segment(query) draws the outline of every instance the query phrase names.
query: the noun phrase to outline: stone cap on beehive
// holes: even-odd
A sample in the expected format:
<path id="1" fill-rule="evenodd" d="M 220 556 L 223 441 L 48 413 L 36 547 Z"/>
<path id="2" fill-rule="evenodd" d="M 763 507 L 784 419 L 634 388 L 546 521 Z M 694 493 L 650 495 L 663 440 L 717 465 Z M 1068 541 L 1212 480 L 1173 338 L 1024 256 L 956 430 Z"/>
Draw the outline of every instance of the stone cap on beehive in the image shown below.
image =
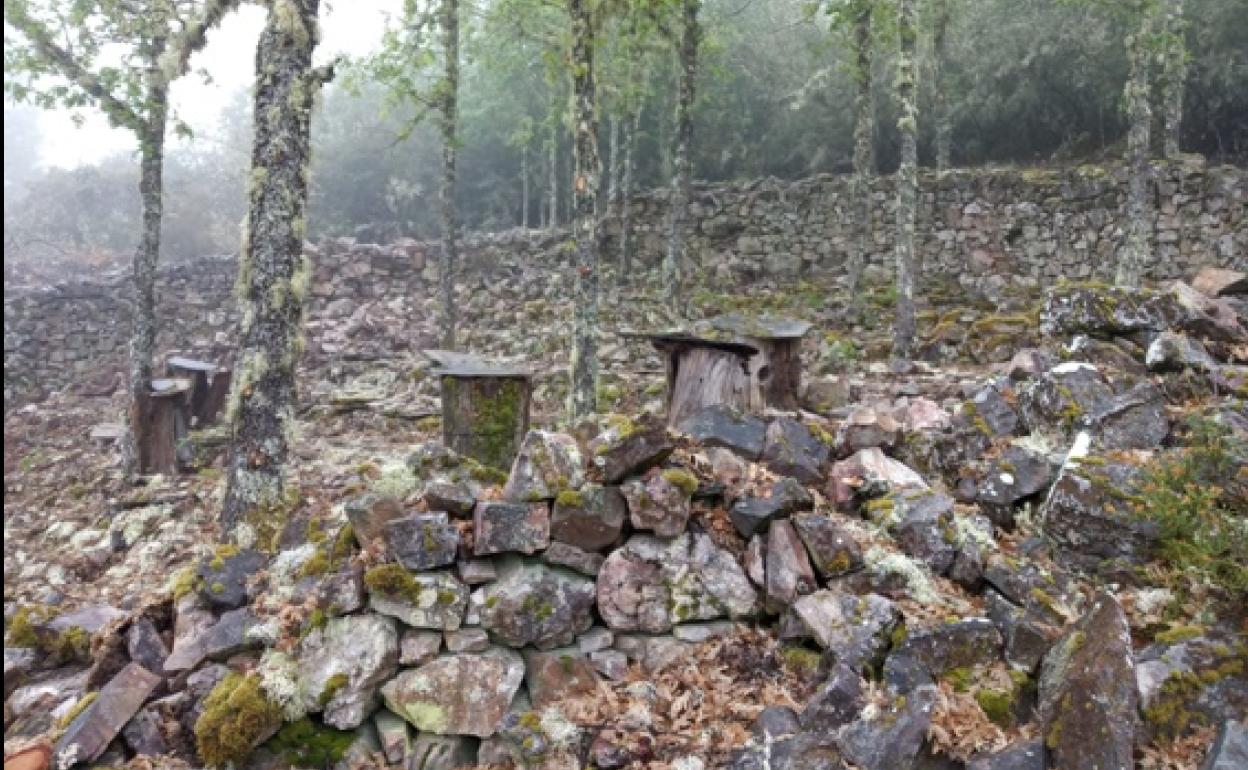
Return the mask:
<path id="1" fill-rule="evenodd" d="M 420 351 L 423 355 L 435 364 L 434 374 L 440 376 L 492 378 L 519 378 L 528 379 L 533 375 L 530 370 L 518 364 L 485 358 L 474 354 L 434 349 Z"/>
<path id="2" fill-rule="evenodd" d="M 799 319 L 767 315 L 754 316 L 737 313 L 731 313 L 710 318 L 700 324 L 709 327 L 711 336 L 716 336 L 715 332 L 740 338 L 748 338 L 764 340 L 789 340 L 803 338 L 810 330 L 813 324 Z"/>
<path id="3" fill-rule="evenodd" d="M 682 330 L 671 330 L 660 332 L 623 332 L 622 337 L 647 340 L 662 350 L 685 347 L 695 347 L 710 348 L 745 356 L 751 356 L 759 352 L 757 347 L 748 343 L 714 336 L 703 336 Z"/>

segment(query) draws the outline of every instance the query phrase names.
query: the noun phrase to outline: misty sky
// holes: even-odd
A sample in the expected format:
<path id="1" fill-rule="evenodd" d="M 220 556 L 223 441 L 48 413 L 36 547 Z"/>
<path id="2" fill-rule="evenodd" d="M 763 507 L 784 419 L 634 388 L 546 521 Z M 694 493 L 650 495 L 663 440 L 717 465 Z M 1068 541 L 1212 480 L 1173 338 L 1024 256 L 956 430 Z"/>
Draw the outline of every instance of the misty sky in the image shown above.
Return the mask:
<path id="1" fill-rule="evenodd" d="M 173 86 L 172 99 L 175 110 L 198 133 L 213 132 L 222 109 L 239 89 L 249 88 L 253 80 L 255 44 L 264 22 L 264 10 L 256 6 L 244 5 L 210 34 L 208 45 L 191 60 L 192 67 L 208 69 L 213 83 L 207 84 L 193 75 L 182 78 Z M 111 128 L 98 112 L 86 108 L 82 113 L 85 121 L 81 128 L 76 126 L 68 113 L 42 112 L 40 118 L 41 139 L 40 158 L 42 164 L 65 167 L 95 162 L 111 154 L 135 149 L 134 137 L 125 130 Z M 318 62 L 327 60 L 338 54 L 358 55 L 368 52 L 379 43 L 384 27 L 386 13 L 397 14 L 401 9 L 403 0 L 332 0 L 322 4 L 322 42 L 315 53 Z"/>

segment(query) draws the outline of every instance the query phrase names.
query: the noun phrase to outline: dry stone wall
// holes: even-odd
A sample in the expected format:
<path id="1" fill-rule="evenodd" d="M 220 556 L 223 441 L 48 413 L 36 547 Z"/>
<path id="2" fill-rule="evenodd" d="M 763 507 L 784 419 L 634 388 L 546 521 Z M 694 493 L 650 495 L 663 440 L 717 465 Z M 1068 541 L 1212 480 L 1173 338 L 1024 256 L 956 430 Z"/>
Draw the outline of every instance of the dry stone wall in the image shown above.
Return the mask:
<path id="1" fill-rule="evenodd" d="M 962 170 L 923 176 L 918 228 L 924 271 L 957 276 L 967 284 L 1035 283 L 1109 276 L 1122 241 L 1125 180 L 1121 167 L 1084 166 L 1058 169 Z M 791 182 L 770 179 L 695 190 L 690 260 L 707 282 L 725 285 L 767 277 L 779 280 L 840 277 L 853 234 L 847 177 L 825 175 Z M 121 382 L 133 300 L 127 274 L 120 272 L 79 278 L 53 287 L 5 291 L 5 411 L 71 384 Z M 422 301 L 436 286 L 436 244 L 405 240 L 382 246 L 337 239 L 310 249 L 315 268 L 308 327 L 310 363 L 349 351 L 353 343 L 341 328 L 368 326 L 368 309 L 385 304 L 391 318 L 425 314 Z M 1150 277 L 1157 280 L 1189 276 L 1204 264 L 1244 268 L 1248 260 L 1248 170 L 1227 166 L 1209 167 L 1198 157 L 1157 167 L 1154 182 L 1156 219 Z M 159 279 L 160 346 L 226 361 L 235 344 L 234 257 L 216 257 L 163 268 Z M 570 264 L 567 232 L 514 231 L 470 236 L 464 245 L 465 272 L 460 291 L 491 293 L 502 305 L 524 298 L 523 281 Z M 661 189 L 630 200 L 637 229 L 636 270 L 656 268 L 665 250 L 667 198 Z M 880 178 L 873 187 L 872 246 L 868 264 L 882 272 L 892 259 L 892 179 Z M 386 343 L 412 349 L 429 342 L 391 330 Z M 616 229 L 608 223 L 608 264 L 615 265 Z"/>

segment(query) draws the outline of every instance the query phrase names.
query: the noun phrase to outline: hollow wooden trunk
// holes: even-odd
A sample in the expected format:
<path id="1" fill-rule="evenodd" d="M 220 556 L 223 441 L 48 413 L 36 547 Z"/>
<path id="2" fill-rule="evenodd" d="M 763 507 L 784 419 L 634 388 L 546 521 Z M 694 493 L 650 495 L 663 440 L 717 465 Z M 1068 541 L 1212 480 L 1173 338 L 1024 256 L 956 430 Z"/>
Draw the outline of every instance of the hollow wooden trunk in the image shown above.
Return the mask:
<path id="1" fill-rule="evenodd" d="M 138 409 L 137 430 L 135 441 L 139 473 L 147 475 L 154 474 L 173 475 L 189 461 L 189 451 L 185 441 L 189 426 L 188 395 L 192 386 L 187 380 L 154 380 L 152 390 L 136 401 L 134 408 Z"/>
<path id="2" fill-rule="evenodd" d="M 231 372 L 215 364 L 182 357 L 171 357 L 166 364 L 168 375 L 173 378 L 187 379 L 190 383 L 190 388 L 187 398 L 189 415 L 194 427 L 201 428 L 214 424 L 218 419 L 224 407 L 231 383 Z"/>
<path id="3" fill-rule="evenodd" d="M 761 393 L 764 404 L 777 409 L 791 411 L 799 408 L 799 396 L 802 373 L 800 353 L 801 339 L 756 339 L 747 337 L 746 341 L 758 348 L 759 352 L 751 357 L 750 366 L 751 375 Z"/>
<path id="4" fill-rule="evenodd" d="M 440 378 L 444 442 L 447 446 L 488 466 L 505 470 L 510 467 L 529 426 L 531 391 L 529 379 L 525 377 L 468 376 L 444 374 Z"/>
<path id="5" fill-rule="evenodd" d="M 668 399 L 667 404 L 668 424 L 673 425 L 708 406 L 724 404 L 748 413 L 760 411 L 763 403 L 757 380 L 751 377 L 748 352 L 691 344 L 677 344 L 668 348 L 667 365 Z"/>

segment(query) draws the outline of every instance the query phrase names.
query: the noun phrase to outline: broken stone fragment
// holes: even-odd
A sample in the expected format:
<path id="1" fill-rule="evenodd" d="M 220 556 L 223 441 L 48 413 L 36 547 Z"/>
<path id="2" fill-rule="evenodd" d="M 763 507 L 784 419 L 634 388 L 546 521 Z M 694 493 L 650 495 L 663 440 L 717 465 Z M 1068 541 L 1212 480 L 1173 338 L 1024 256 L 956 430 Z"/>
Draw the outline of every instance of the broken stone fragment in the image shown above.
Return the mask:
<path id="1" fill-rule="evenodd" d="M 935 574 L 945 574 L 953 564 L 957 551 L 958 536 L 953 514 L 954 501 L 945 495 L 926 490 L 907 489 L 900 492 L 891 498 L 892 508 L 888 517 L 892 524 L 890 528 L 898 544 L 906 554 L 923 563 Z"/>
<path id="2" fill-rule="evenodd" d="M 470 517 L 476 502 L 476 496 L 473 489 L 467 483 L 440 479 L 436 479 L 426 484 L 424 490 L 424 499 L 429 510 L 434 511 L 445 511 L 453 516 L 463 518 Z"/>
<path id="3" fill-rule="evenodd" d="M 375 614 L 360 614 L 331 619 L 321 628 L 315 628 L 301 641 L 298 662 L 299 688 L 312 700 L 310 711 L 323 711 L 323 719 L 326 724 L 339 729 L 355 729 L 377 708 L 377 689 L 397 671 L 399 646 L 397 626 L 393 618 Z"/>
<path id="4" fill-rule="evenodd" d="M 561 492 L 556 498 L 551 517 L 550 534 L 552 540 L 563 542 L 588 551 L 596 551 L 612 545 L 619 539 L 629 509 L 619 487 L 588 484 L 578 490 Z"/>
<path id="5" fill-rule="evenodd" d="M 752 462 L 759 459 L 763 451 L 766 432 L 766 422 L 759 417 L 748 415 L 722 404 L 707 407 L 686 418 L 675 428 L 707 447 L 721 447 L 730 450 L 741 457 Z"/>
<path id="6" fill-rule="evenodd" d="M 545 502 L 529 503 L 513 503 L 489 501 L 479 503 L 474 510 L 474 554 L 478 556 L 510 552 L 532 554 L 548 546 L 550 537 L 550 524 L 549 509 Z"/>
<path id="7" fill-rule="evenodd" d="M 824 732 L 831 732 L 853 721 L 863 707 L 864 696 L 862 679 L 856 671 L 843 663 L 837 663 L 832 668 L 828 676 L 801 712 L 800 721 L 802 729 Z"/>
<path id="8" fill-rule="evenodd" d="M 164 671 L 169 674 L 197 668 L 204 660 L 223 660 L 236 653 L 259 645 L 247 637 L 248 630 L 256 624 L 256 619 L 249 609 L 241 608 L 223 613 L 215 622 L 207 626 L 194 626 L 187 634 L 175 636 L 173 651 L 164 662 Z"/>
<path id="9" fill-rule="evenodd" d="M 860 497 L 881 497 L 905 488 L 927 489 L 928 485 L 918 473 L 904 464 L 887 456 L 878 448 L 870 448 L 859 451 L 847 459 L 833 463 L 829 472 L 829 497 L 841 508 L 851 508 Z"/>
<path id="10" fill-rule="evenodd" d="M 675 537 L 684 531 L 690 512 L 690 491 L 667 477 L 671 474 L 666 472 L 653 474 L 646 478 L 631 479 L 621 486 L 621 492 L 627 503 L 631 523 L 635 529 L 652 531 L 660 537 Z"/>
<path id="11" fill-rule="evenodd" d="M 754 616 L 760 609 L 759 596 L 741 566 L 730 553 L 716 546 L 707 534 L 687 533 L 670 541 L 643 534 L 634 535 L 624 546 L 609 555 L 598 576 L 597 591 L 599 612 L 609 627 L 618 631 L 645 631 L 657 633 L 668 631 L 674 623 L 723 617 L 740 618 Z"/>
<path id="12" fill-rule="evenodd" d="M 346 615 L 361 609 L 366 601 L 366 594 L 362 571 L 358 568 L 348 568 L 343 571 L 324 576 L 317 587 L 317 604 L 330 616 Z"/>
<path id="13" fill-rule="evenodd" d="M 569 568 L 589 577 L 596 577 L 606 559 L 602 554 L 588 551 L 563 542 L 552 542 L 550 546 L 542 553 L 541 558 L 543 562 L 552 566 L 560 566 Z"/>
<path id="14" fill-rule="evenodd" d="M 903 642 L 891 651 L 885 665 L 886 679 L 890 669 L 914 663 L 933 680 L 954 669 L 990 665 L 1000 659 L 1003 642 L 1000 632 L 992 621 L 986 618 L 972 618 L 909 632 Z M 903 692 L 909 688 L 898 688 Z"/>
<path id="15" fill-rule="evenodd" d="M 447 513 L 442 510 L 423 514 L 414 514 L 390 520 L 383 529 L 383 536 L 390 554 L 408 570 L 427 570 L 449 565 L 455 562 L 460 540 L 459 530 L 449 522 Z"/>
<path id="16" fill-rule="evenodd" d="M 941 431 L 952 427 L 952 415 L 930 398 L 917 397 L 909 400 L 901 414 L 900 421 L 905 432 Z"/>
<path id="17" fill-rule="evenodd" d="M 999 380 L 990 383 L 976 392 L 969 402 L 963 405 L 963 414 L 980 433 L 990 438 L 995 438 L 1012 435 L 1018 432 L 1021 425 L 1019 415 L 1012 404 L 1015 399 L 1015 392 L 1010 384 Z"/>
<path id="18" fill-rule="evenodd" d="M 362 547 L 368 547 L 375 539 L 384 537 L 385 527 L 388 522 L 403 515 L 401 502 L 394 498 L 371 493 L 367 493 L 353 498 L 344 503 L 343 508 L 358 543 Z"/>
<path id="19" fill-rule="evenodd" d="M 1045 454 L 1020 446 L 1012 444 L 1003 450 L 1001 456 L 993 461 L 989 470 L 977 485 L 976 496 L 981 508 L 994 522 L 1006 526 L 1013 526 L 1014 506 L 1048 487 L 1057 469 Z"/>
<path id="20" fill-rule="evenodd" d="M 805 549 L 792 525 L 788 520 L 774 521 L 768 531 L 765 564 L 767 605 L 769 610 L 777 612 L 790 605 L 801 595 L 810 593 L 818 586 Z"/>
<path id="21" fill-rule="evenodd" d="M 469 652 L 480 652 L 490 648 L 488 633 L 482 628 L 467 628 L 454 631 L 444 632 L 444 638 L 447 650 L 452 653 Z"/>
<path id="22" fill-rule="evenodd" d="M 664 424 L 651 418 L 644 418 L 634 421 L 623 418 L 608 418 L 608 429 L 589 443 L 588 449 L 593 456 L 595 465 L 602 469 L 604 482 L 615 485 L 630 475 L 639 474 L 662 463 L 674 451 L 675 445 Z"/>
<path id="23" fill-rule="evenodd" d="M 987 754 L 979 754 L 967 762 L 966 770 L 1045 770 L 1045 751 L 1042 739 L 1034 738 L 1018 741 L 1005 749 Z"/>
<path id="24" fill-rule="evenodd" d="M 584 462 L 575 438 L 569 435 L 538 430 L 530 430 L 526 435 L 512 466 L 508 480 L 504 488 L 504 495 L 507 500 L 519 502 L 532 502 L 554 499 L 560 491 L 580 488 L 584 483 Z"/>
<path id="25" fill-rule="evenodd" d="M 547 651 L 525 650 L 523 654 L 526 666 L 526 683 L 533 707 L 538 709 L 567 698 L 583 695 L 591 695 L 597 691 L 598 676 L 586 654 L 573 647 Z"/>
<path id="26" fill-rule="evenodd" d="M 4 647 L 4 696 L 6 700 L 19 687 L 24 685 L 31 671 L 35 668 L 37 653 L 35 649 L 29 648 L 16 648 Z"/>
<path id="27" fill-rule="evenodd" d="M 376 711 L 373 716 L 373 723 L 378 735 L 382 750 L 386 757 L 387 762 L 397 765 L 405 764 L 411 751 L 412 745 L 410 730 L 406 721 L 384 707 Z"/>
<path id="28" fill-rule="evenodd" d="M 457 572 L 460 580 L 471 586 L 479 585 L 496 579 L 497 575 L 494 563 L 489 557 L 480 559 L 465 559 L 457 561 Z"/>
<path id="29" fill-rule="evenodd" d="M 463 621 L 469 594 L 468 589 L 449 572 L 409 573 L 401 566 L 392 564 L 372 568 L 364 577 L 369 590 L 370 609 L 394 617 L 408 625 L 417 628 L 448 630 L 458 629 Z"/>
<path id="30" fill-rule="evenodd" d="M 747 539 L 758 533 L 765 532 L 770 521 L 801 511 L 813 510 L 814 504 L 813 498 L 803 485 L 794 478 L 781 478 L 774 483 L 766 498 L 752 497 L 736 502 L 729 511 L 730 518 L 739 533 Z"/>
<path id="31" fill-rule="evenodd" d="M 524 661 L 518 653 L 504 648 L 494 648 L 483 653 L 469 653 L 446 655 L 417 668 L 403 671 L 384 685 L 381 691 L 387 708 L 411 722 L 419 731 L 443 735 L 470 735 L 485 739 L 496 732 L 524 678 Z"/>
<path id="32" fill-rule="evenodd" d="M 896 445 L 902 435 L 902 426 L 889 413 L 878 411 L 868 406 L 860 406 L 851 410 L 845 421 L 838 428 L 836 445 L 842 456 L 851 454 L 862 449 L 873 447 L 890 448 Z"/>
<path id="33" fill-rule="evenodd" d="M 1130 630 L 1121 606 L 1111 594 L 1103 593 L 1097 597 L 1089 610 L 1045 656 L 1039 679 L 1039 712 L 1045 744 L 1049 751 L 1049 767 L 1058 770 L 1095 767 L 1105 770 L 1130 770 L 1134 767 L 1133 742 L 1138 721 L 1136 680 Z"/>
<path id="34" fill-rule="evenodd" d="M 232 610 L 243 606 L 249 602 L 248 581 L 267 564 L 268 558 L 264 553 L 254 550 L 229 551 L 223 546 L 220 553 L 201 562 L 197 569 L 197 582 L 199 595 L 215 610 Z"/>
<path id="35" fill-rule="evenodd" d="M 151 673 L 162 674 L 164 670 L 164 662 L 169 656 L 169 650 L 160 633 L 151 619 L 145 616 L 140 616 L 131 625 L 127 632 L 127 650 L 130 660 L 141 665 Z"/>
<path id="36" fill-rule="evenodd" d="M 500 561 L 498 580 L 481 588 L 474 600 L 474 606 L 479 608 L 482 626 L 498 642 L 515 647 L 531 645 L 544 649 L 568 645 L 591 625 L 595 593 L 594 582 L 569 571 L 526 562 L 514 557 Z"/>
<path id="37" fill-rule="evenodd" d="M 919 688 L 890 702 L 886 707 L 865 712 L 854 722 L 842 729 L 837 741 L 845 758 L 864 770 L 909 770 L 913 768 L 927 734 L 938 695 L 935 687 L 928 686 Z"/>
<path id="38" fill-rule="evenodd" d="M 825 578 L 837 577 L 861 569 L 863 562 L 861 548 L 851 533 L 824 514 L 811 512 L 794 515 L 790 521 L 806 548 L 812 563 L 818 573 Z"/>
<path id="39" fill-rule="evenodd" d="M 805 484 L 818 484 L 822 482 L 830 454 L 831 436 L 826 442 L 815 435 L 803 422 L 790 418 L 782 417 L 774 420 L 768 425 L 761 461 L 767 468 L 780 475 L 790 476 Z"/>
<path id="40" fill-rule="evenodd" d="M 139 710 L 148 697 L 161 681 L 161 677 L 148 671 L 136 663 L 130 663 L 100 690 L 98 696 L 73 720 L 57 743 L 53 753 L 55 764 L 58 770 L 98 759 L 118 735 L 123 727 Z"/>
<path id="41" fill-rule="evenodd" d="M 1185 312 L 1174 295 L 1150 289 L 1110 286 L 1068 284 L 1051 287 L 1046 292 L 1040 318 L 1040 329 L 1043 334 L 1052 335 L 1085 333 L 1102 336 L 1109 336 L 1140 331 L 1161 331 L 1175 326 L 1183 319 Z"/>
<path id="42" fill-rule="evenodd" d="M 890 644 L 890 635 L 901 619 L 901 613 L 891 601 L 876 594 L 861 596 L 840 593 L 824 589 L 799 598 L 793 605 L 790 611 L 804 633 L 833 655 L 836 661 L 856 670 L 879 659 Z"/>
<path id="43" fill-rule="evenodd" d="M 1078 430 L 1087 426 L 1091 415 L 1099 411 L 1113 399 L 1113 391 L 1101 372 L 1090 363 L 1069 362 L 1057 365 L 1023 387 L 1019 394 L 1019 407 L 1026 427 L 1032 431 L 1069 437 Z"/>
<path id="44" fill-rule="evenodd" d="M 405 628 L 402 633 L 400 641 L 399 663 L 404 666 L 421 666 L 436 657 L 441 648 L 443 634 L 436 631 L 411 628 Z"/>

